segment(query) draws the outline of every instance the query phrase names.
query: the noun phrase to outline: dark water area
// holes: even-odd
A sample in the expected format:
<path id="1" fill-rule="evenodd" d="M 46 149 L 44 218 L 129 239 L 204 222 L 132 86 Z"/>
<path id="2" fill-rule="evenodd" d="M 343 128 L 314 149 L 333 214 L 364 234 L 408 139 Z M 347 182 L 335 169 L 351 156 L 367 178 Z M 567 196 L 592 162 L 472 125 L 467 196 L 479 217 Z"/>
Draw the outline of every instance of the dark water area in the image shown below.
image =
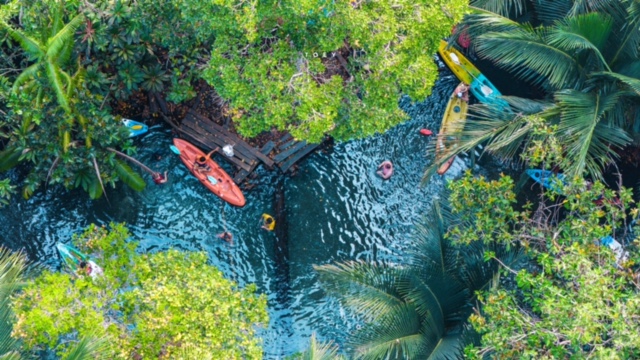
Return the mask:
<path id="1" fill-rule="evenodd" d="M 426 145 L 434 139 L 419 135 L 419 129 L 428 128 L 437 132 L 449 95 L 458 82 L 448 70 L 443 70 L 430 98 L 415 104 L 404 98 L 400 105 L 412 118 L 384 134 L 361 140 L 340 143 L 324 151 L 313 154 L 301 162 L 297 174 L 290 176 L 259 168 L 255 188 L 245 192 L 247 204 L 243 209 L 227 205 L 200 184 L 169 149 L 172 137 L 170 129 L 160 126 L 152 127 L 149 133 L 137 141 L 139 159 L 155 170 L 169 170 L 169 183 L 156 187 L 146 174 L 147 188 L 141 192 L 135 192 L 123 185 L 107 190 L 108 199 L 91 201 L 85 193 L 54 188 L 38 192 L 30 201 L 18 200 L 0 211 L 0 243 L 14 249 L 24 249 L 30 258 L 53 268 L 60 266 L 54 247 L 57 242 L 69 243 L 72 234 L 82 231 L 90 223 L 125 222 L 133 235 L 140 243 L 139 252 L 151 252 L 172 248 L 207 251 L 212 264 L 221 269 L 227 277 L 241 284 L 256 283 L 260 292 L 268 296 L 270 322 L 262 333 L 266 359 L 276 359 L 305 349 L 313 332 L 321 339 L 343 342 L 355 324 L 352 316 L 322 290 L 312 266 L 348 260 L 386 260 L 400 263 L 411 244 L 411 235 L 414 222 L 427 213 L 434 198 L 438 197 L 446 181 L 459 175 L 468 166 L 465 160 L 457 159 L 445 177 L 435 176 L 424 187 L 420 186 L 421 175 L 433 159 L 433 154 L 426 154 Z M 262 213 L 274 214 L 277 201 L 285 205 L 286 224 L 276 225 L 287 239 L 286 244 L 260 227 Z M 394 176 L 385 182 L 375 174 L 378 163 L 391 159 L 395 168 Z M 233 245 L 215 237 L 225 230 L 234 234 Z M 227 166 L 224 160 L 216 158 L 222 166 Z"/>

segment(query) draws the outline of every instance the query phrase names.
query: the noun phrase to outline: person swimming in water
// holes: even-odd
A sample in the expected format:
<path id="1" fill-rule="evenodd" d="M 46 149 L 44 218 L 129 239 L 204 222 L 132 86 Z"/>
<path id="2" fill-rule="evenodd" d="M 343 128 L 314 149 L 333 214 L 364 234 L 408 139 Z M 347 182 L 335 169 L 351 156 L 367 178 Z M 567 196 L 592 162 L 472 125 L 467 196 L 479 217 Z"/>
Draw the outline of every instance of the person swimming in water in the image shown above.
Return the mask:
<path id="1" fill-rule="evenodd" d="M 167 171 L 165 171 L 164 174 L 160 173 L 154 173 L 152 176 L 152 178 L 155 184 L 157 184 L 157 185 L 166 183 L 168 180 Z"/>
<path id="2" fill-rule="evenodd" d="M 393 165 L 391 161 L 385 160 L 379 165 L 377 170 L 376 173 L 385 180 L 388 180 L 393 174 Z"/>

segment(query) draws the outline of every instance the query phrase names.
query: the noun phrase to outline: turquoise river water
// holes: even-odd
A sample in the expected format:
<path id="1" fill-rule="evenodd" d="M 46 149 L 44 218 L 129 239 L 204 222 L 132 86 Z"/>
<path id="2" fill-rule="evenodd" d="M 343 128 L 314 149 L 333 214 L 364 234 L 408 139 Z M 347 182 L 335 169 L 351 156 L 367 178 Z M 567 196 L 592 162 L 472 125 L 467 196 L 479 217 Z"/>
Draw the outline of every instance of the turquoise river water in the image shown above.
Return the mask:
<path id="1" fill-rule="evenodd" d="M 69 242 L 71 236 L 91 223 L 125 222 L 141 244 L 140 251 L 156 251 L 171 248 L 206 251 L 214 265 L 239 284 L 256 283 L 260 291 L 269 297 L 270 322 L 262 333 L 266 359 L 277 359 L 304 349 L 313 331 L 323 340 L 333 339 L 341 343 L 354 324 L 348 312 L 322 290 L 311 265 L 347 260 L 365 260 L 382 259 L 401 262 L 410 241 L 413 223 L 427 212 L 433 197 L 439 194 L 447 177 L 458 175 L 464 165 L 460 159 L 445 177 L 436 176 L 424 187 L 419 186 L 422 173 L 434 158 L 424 150 L 431 139 L 418 134 L 421 128 L 438 129 L 448 96 L 458 82 L 447 70 L 436 85 L 431 96 L 423 102 L 413 103 L 404 98 L 400 105 L 412 118 L 384 134 L 361 140 L 340 143 L 324 151 L 313 154 L 302 161 L 296 176 L 289 176 L 259 168 L 255 188 L 245 192 L 248 204 L 242 209 L 225 204 L 201 185 L 169 150 L 172 136 L 170 130 L 160 126 L 153 127 L 147 135 L 136 141 L 139 149 L 138 158 L 156 170 L 169 170 L 169 183 L 156 187 L 147 175 L 148 188 L 138 194 L 125 186 L 107 190 L 109 200 L 90 201 L 84 193 L 54 188 L 39 192 L 29 201 L 14 201 L 10 206 L 0 210 L 0 243 L 15 249 L 23 248 L 31 258 L 54 268 L 60 265 L 54 247 L 56 242 Z M 283 184 L 287 221 L 288 261 L 284 264 L 275 235 L 260 228 L 260 218 L 263 213 L 274 213 L 274 195 L 278 183 Z M 383 181 L 375 175 L 376 166 L 387 158 L 395 164 L 395 175 L 388 181 Z M 231 246 L 215 236 L 226 228 L 235 235 Z"/>

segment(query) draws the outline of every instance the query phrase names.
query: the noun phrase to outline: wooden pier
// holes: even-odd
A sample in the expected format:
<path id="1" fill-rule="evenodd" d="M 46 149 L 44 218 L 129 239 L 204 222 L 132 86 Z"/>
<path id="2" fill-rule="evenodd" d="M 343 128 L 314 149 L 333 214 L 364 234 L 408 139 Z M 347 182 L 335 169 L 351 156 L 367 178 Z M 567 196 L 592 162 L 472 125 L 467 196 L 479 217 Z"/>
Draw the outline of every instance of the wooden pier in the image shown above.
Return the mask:
<path id="1" fill-rule="evenodd" d="M 226 156 L 221 150 L 219 155 L 237 168 L 233 178 L 237 185 L 244 181 L 255 169 L 258 165 L 263 164 L 266 168 L 271 170 L 276 166 L 284 173 L 290 170 L 297 162 L 317 148 L 321 144 L 308 144 L 304 141 L 297 141 L 288 133 L 276 141 L 270 141 L 261 148 L 255 148 L 222 126 L 190 109 L 179 125 L 171 124 L 183 137 L 207 152 L 217 148 L 221 149 L 226 145 L 233 145 L 233 157 Z"/>

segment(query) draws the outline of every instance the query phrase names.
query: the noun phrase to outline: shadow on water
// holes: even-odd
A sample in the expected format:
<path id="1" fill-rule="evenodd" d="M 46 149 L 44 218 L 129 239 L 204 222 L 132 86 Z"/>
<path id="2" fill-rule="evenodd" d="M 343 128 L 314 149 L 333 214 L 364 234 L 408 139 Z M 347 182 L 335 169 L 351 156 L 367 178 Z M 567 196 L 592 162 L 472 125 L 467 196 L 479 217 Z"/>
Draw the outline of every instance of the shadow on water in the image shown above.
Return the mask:
<path id="1" fill-rule="evenodd" d="M 111 206 L 105 200 L 91 201 L 81 192 L 52 188 L 38 193 L 28 201 L 18 200 L 8 207 L 0 210 L 0 220 L 3 224 L 0 242 L 14 249 L 25 249 L 30 258 L 40 260 L 50 267 L 59 266 L 54 245 L 58 242 L 68 243 L 72 235 L 92 223 L 126 222 L 133 236 L 140 241 L 139 251 L 146 252 L 172 248 L 207 251 L 211 262 L 241 286 L 254 282 L 268 298 L 270 322 L 260 335 L 264 338 L 265 359 L 278 359 L 306 348 L 310 336 L 314 331 L 323 339 L 333 339 L 341 344 L 355 325 L 353 319 L 334 298 L 327 296 L 320 286 L 312 265 L 352 260 L 372 261 L 377 259 L 401 263 L 409 246 L 413 223 L 428 210 L 447 180 L 459 175 L 467 166 L 464 160 L 457 160 L 445 177 L 436 176 L 424 186 L 419 186 L 423 170 L 432 162 L 433 154 L 425 154 L 426 145 L 434 138 L 420 136 L 419 130 L 426 127 L 437 133 L 448 96 L 458 82 L 447 70 L 443 72 L 430 97 L 421 103 L 404 98 L 399 103 L 412 119 L 385 133 L 361 140 L 337 144 L 330 150 L 311 155 L 301 163 L 296 176 L 286 176 L 259 168 L 255 188 L 245 192 L 248 204 L 243 208 L 231 207 L 207 191 L 170 150 L 172 135 L 170 129 L 156 128 L 138 141 L 138 158 L 156 170 L 169 170 L 169 183 L 156 187 L 147 174 L 143 175 L 149 185 L 144 191 L 137 193 L 121 185 L 107 190 Z M 385 182 L 374 174 L 378 164 L 387 159 L 394 163 L 394 176 Z M 276 214 L 276 229 L 273 233 L 260 228 L 262 213 Z M 216 235 L 224 231 L 233 233 L 233 245 L 221 240 Z M 216 158 L 220 165 L 231 171 L 224 159 Z"/>

